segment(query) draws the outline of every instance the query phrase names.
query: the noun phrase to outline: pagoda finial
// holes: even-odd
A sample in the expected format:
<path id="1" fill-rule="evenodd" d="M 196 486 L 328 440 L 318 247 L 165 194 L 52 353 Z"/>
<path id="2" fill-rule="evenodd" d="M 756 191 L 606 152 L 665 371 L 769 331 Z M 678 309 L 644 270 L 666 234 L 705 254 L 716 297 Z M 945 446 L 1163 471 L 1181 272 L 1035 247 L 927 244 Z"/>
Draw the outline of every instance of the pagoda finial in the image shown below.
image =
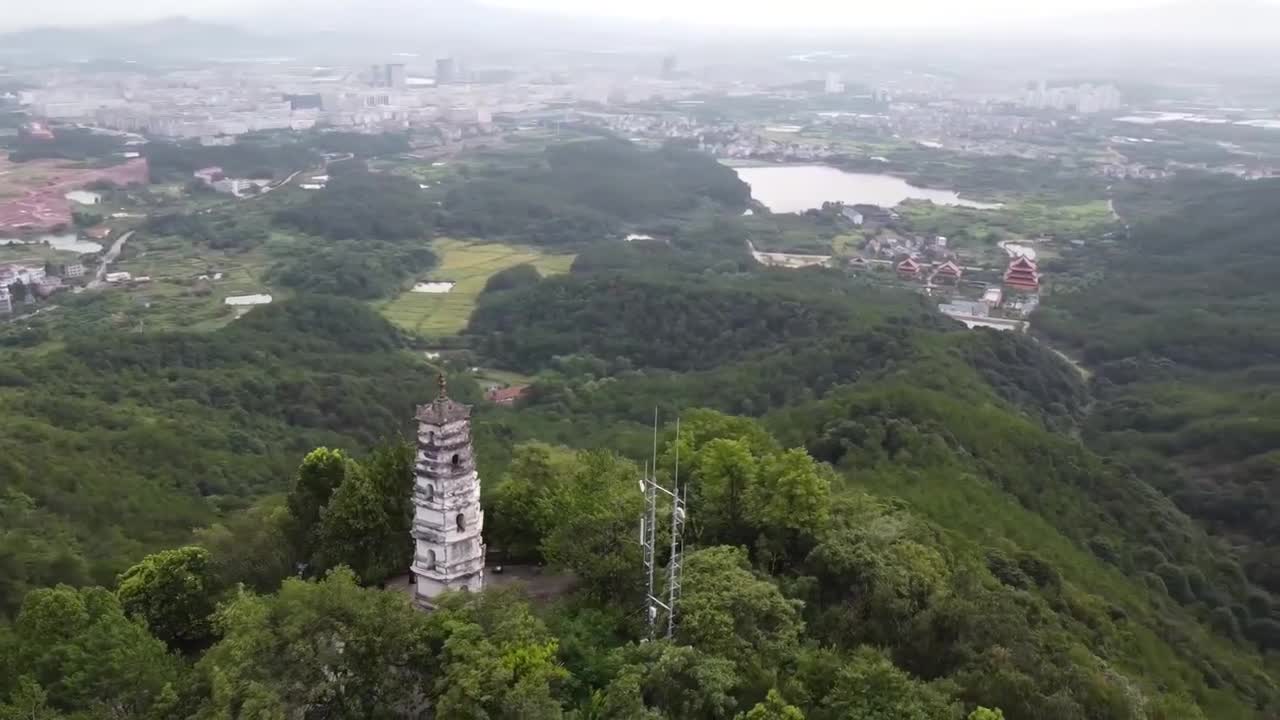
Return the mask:
<path id="1" fill-rule="evenodd" d="M 437 400 L 444 400 L 448 399 L 447 392 L 447 384 L 445 376 L 443 372 L 438 373 L 437 381 L 439 390 Z"/>

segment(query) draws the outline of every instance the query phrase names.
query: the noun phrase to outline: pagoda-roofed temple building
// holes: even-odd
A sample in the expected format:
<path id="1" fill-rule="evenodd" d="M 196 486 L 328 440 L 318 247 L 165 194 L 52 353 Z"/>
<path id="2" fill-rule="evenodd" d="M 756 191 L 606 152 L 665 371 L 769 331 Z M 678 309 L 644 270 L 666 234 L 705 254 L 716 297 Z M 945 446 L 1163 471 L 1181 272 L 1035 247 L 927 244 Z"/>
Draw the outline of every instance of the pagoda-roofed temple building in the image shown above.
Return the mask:
<path id="1" fill-rule="evenodd" d="M 484 517 L 480 499 L 480 483 L 475 464 L 471 433 L 471 407 L 449 399 L 443 374 L 439 380 L 439 393 L 433 402 L 418 406 L 416 416 L 418 424 L 413 501 L 415 509 L 412 530 L 415 548 L 411 570 L 415 584 L 414 599 L 421 606 L 431 609 L 435 598 L 446 591 L 457 590 L 476 592 L 483 588 L 486 547 L 482 535 Z"/>
<path id="2" fill-rule="evenodd" d="M 905 279 L 917 279 L 920 274 L 921 267 L 913 258 L 908 257 L 896 265 L 897 272 L 900 278 Z"/>
<path id="3" fill-rule="evenodd" d="M 933 282 L 953 285 L 959 282 L 962 276 L 962 271 L 960 267 L 952 261 L 947 261 L 937 267 L 931 279 Z"/>
<path id="4" fill-rule="evenodd" d="M 1023 292 L 1033 293 L 1039 291 L 1040 279 L 1036 263 L 1025 256 L 1019 255 L 1011 261 L 1004 275 L 1004 284 L 1012 289 Z"/>

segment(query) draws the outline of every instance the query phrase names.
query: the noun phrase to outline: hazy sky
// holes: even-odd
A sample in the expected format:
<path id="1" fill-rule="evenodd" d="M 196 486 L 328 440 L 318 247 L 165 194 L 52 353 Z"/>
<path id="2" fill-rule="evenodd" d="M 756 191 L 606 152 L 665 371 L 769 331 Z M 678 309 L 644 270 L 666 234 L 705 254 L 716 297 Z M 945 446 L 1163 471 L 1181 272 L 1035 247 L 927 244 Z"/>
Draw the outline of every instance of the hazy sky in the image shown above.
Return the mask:
<path id="1" fill-rule="evenodd" d="M 1172 0 L 936 0 L 624 0 L 480 0 L 487 3 L 572 14 L 607 15 L 644 19 L 760 28 L 785 27 L 844 29 L 900 27 L 967 27 L 1094 15 L 1166 5 Z M 0 0 L 0 26 L 6 29 L 53 24 L 81 24 L 149 19 L 180 14 L 203 19 L 236 19 L 274 5 L 319 18 L 336 7 L 359 8 L 359 0 L 147 0 Z M 1199 5 L 1207 10 L 1219 5 L 1223 0 L 1183 0 L 1183 4 Z M 439 0 L 404 0 L 408 5 L 423 6 Z M 1260 3 L 1280 6 L 1280 0 L 1256 0 Z"/>

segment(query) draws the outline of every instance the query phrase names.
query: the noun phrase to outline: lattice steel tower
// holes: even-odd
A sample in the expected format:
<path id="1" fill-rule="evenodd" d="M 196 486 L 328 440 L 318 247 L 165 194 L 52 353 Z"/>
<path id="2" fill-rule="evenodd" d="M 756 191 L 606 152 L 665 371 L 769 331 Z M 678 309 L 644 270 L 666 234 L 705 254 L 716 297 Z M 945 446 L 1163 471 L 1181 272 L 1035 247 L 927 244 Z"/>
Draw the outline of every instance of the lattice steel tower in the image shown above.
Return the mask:
<path id="1" fill-rule="evenodd" d="M 678 613 L 677 609 L 682 587 L 683 547 L 683 532 L 687 518 L 685 494 L 679 487 L 679 419 L 676 424 L 675 463 L 674 478 L 671 489 L 664 488 L 657 482 L 657 413 L 655 409 L 652 465 L 646 465 L 641 485 L 645 498 L 646 508 L 640 523 L 640 533 L 647 583 L 644 613 L 650 639 L 657 636 L 661 614 L 665 614 L 665 636 L 670 639 L 674 634 Z M 669 498 L 671 503 L 670 538 L 670 553 L 667 571 L 667 586 L 664 600 L 656 587 L 657 561 L 656 535 L 659 495 Z"/>

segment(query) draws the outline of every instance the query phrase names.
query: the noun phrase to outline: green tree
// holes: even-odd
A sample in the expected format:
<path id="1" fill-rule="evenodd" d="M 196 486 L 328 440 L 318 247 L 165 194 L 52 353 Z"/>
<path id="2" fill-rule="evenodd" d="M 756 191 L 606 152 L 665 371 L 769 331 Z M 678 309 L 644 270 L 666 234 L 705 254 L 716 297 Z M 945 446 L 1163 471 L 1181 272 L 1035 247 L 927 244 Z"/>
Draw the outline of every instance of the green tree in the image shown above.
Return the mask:
<path id="1" fill-rule="evenodd" d="M 541 275 L 535 266 L 529 263 L 521 263 L 498 272 L 491 276 L 486 283 L 483 292 L 488 293 L 535 285 L 541 280 Z"/>
<path id="2" fill-rule="evenodd" d="M 360 588 L 352 571 L 340 567 L 318 582 L 287 579 L 274 596 L 260 596 L 244 590 L 227 604 L 217 619 L 221 638 L 198 663 L 197 670 L 208 693 L 202 700 L 198 718 L 256 717 L 281 718 L 293 716 L 383 718 L 418 716 L 422 711 L 423 688 L 429 687 L 437 667 L 426 638 L 427 616 L 412 608 L 404 594 Z"/>
<path id="3" fill-rule="evenodd" d="M 541 559 L 541 542 L 556 520 L 542 499 L 555 492 L 565 478 L 571 475 L 576 462 L 574 454 L 570 451 L 541 443 L 525 443 L 515 447 L 506 475 L 487 499 L 486 526 L 486 540 L 492 548 L 502 551 L 508 559 L 529 561 Z"/>
<path id="4" fill-rule="evenodd" d="M 593 707 L 627 710 L 620 715 L 638 718 L 648 717 L 639 708 L 650 708 L 666 718 L 726 718 L 731 716 L 736 704 L 733 693 L 738 681 L 731 661 L 705 654 L 692 647 L 673 645 L 663 639 L 621 649 L 616 653 L 622 666 L 615 678 L 593 699 Z"/>
<path id="5" fill-rule="evenodd" d="M 211 563 L 218 587 L 229 588 L 241 583 L 258 592 L 273 592 L 283 579 L 295 573 L 298 559 L 288 534 L 291 519 L 288 510 L 278 498 L 230 516 L 223 522 L 198 530 L 195 535 L 196 543 L 209 550 Z"/>
<path id="6" fill-rule="evenodd" d="M 569 674 L 557 663 L 558 644 L 540 621 L 532 615 L 526 602 L 511 592 L 489 591 L 478 597 L 456 594 L 442 598 L 429 620 L 429 635 L 439 647 L 438 654 L 442 668 L 435 683 L 435 712 L 441 717 L 476 719 L 501 718 L 543 720 L 559 718 L 563 714 L 556 693 Z"/>
<path id="7" fill-rule="evenodd" d="M 889 659 L 867 647 L 858 650 L 847 664 L 838 671 L 829 694 L 821 701 L 825 711 L 820 716 L 851 720 L 942 720 L 955 717 L 957 713 L 947 698 L 936 690 L 914 679 L 892 664 Z"/>
<path id="8" fill-rule="evenodd" d="M 17 688 L 11 693 L 8 702 L 0 702 L 0 720 L 57 720 L 62 716 L 49 707 L 47 703 L 47 694 L 40 685 L 28 676 L 24 676 L 18 679 Z"/>
<path id="9" fill-rule="evenodd" d="M 632 463 L 610 453 L 593 451 L 579 453 L 569 474 L 542 499 L 540 513 L 551 525 L 545 534 L 542 546 L 543 553 L 549 562 L 573 571 L 585 591 L 599 598 L 614 599 L 633 597 L 641 582 L 639 545 L 634 541 L 636 523 L 642 511 L 643 498 L 636 485 L 641 471 Z"/>
<path id="10" fill-rule="evenodd" d="M 626 671 L 613 680 L 607 687 L 597 690 L 592 696 L 586 715 L 592 720 L 664 720 L 664 714 L 655 709 L 646 706 L 642 685 L 643 678 L 640 672 Z"/>
<path id="11" fill-rule="evenodd" d="M 716 438 L 702 445 L 692 459 L 693 493 L 691 508 L 694 520 L 703 530 L 702 534 L 708 541 L 735 544 L 750 543 L 750 529 L 746 521 L 746 499 L 757 479 L 759 460 L 752 455 L 749 445 L 739 440 Z"/>
<path id="12" fill-rule="evenodd" d="M 682 414 L 678 441 L 680 458 L 693 458 L 706 444 L 718 439 L 737 441 L 746 447 L 754 457 L 760 458 L 778 451 L 777 441 L 757 422 L 749 418 L 730 415 L 713 410 L 700 408 Z M 673 429 L 664 448 L 660 467 L 673 467 L 677 440 Z"/>
<path id="13" fill-rule="evenodd" d="M 968 715 L 967 720 L 1004 720 L 1004 713 L 998 709 L 991 709 L 979 706 L 972 712 Z"/>
<path id="14" fill-rule="evenodd" d="M 746 713 L 738 716 L 739 720 L 805 720 L 805 715 L 801 709 L 787 703 L 780 693 L 775 689 L 770 689 L 765 700 L 759 703 Z"/>
<path id="15" fill-rule="evenodd" d="M 776 561 L 788 554 L 806 552 L 813 537 L 826 527 L 830 514 L 830 470 L 818 464 L 804 449 L 793 448 L 765 458 L 760 470 L 758 481 L 749 488 L 746 498 L 747 519 L 760 531 Z"/>
<path id="16" fill-rule="evenodd" d="M 799 616 L 800 603 L 786 599 L 774 583 L 753 575 L 745 550 L 731 547 L 715 547 L 696 551 L 688 556 L 685 569 L 685 590 L 681 600 L 678 639 L 706 653 L 731 660 L 754 682 L 774 681 L 763 676 L 784 665 L 796 651 L 803 626 Z"/>
<path id="17" fill-rule="evenodd" d="M 119 579 L 116 593 L 126 614 L 142 619 L 153 634 L 173 648 L 189 651 L 199 649 L 210 640 L 211 618 L 221 589 L 214 574 L 208 550 L 196 545 L 151 554 L 124 572 Z"/>
<path id="18" fill-rule="evenodd" d="M 333 493 L 341 484 L 346 475 L 349 460 L 342 451 L 325 448 L 317 448 L 308 454 L 299 466 L 291 489 L 285 502 L 292 520 L 291 532 L 295 545 L 304 556 L 309 555 L 314 535 L 318 527 L 321 514 Z"/>
<path id="19" fill-rule="evenodd" d="M 316 536 L 315 563 L 320 568 L 331 568 L 341 565 L 349 566 L 365 584 L 381 582 L 409 565 L 403 561 L 403 547 L 411 543 L 410 537 L 387 512 L 387 501 L 379 486 L 359 464 L 348 462 L 344 479 L 322 511 Z"/>
<path id="20" fill-rule="evenodd" d="M 75 589 L 63 586 L 33 591 L 28 595 L 14 625 L 15 646 L 13 653 L 21 671 L 31 682 L 24 682 L 26 700 L 36 700 L 31 683 L 38 684 L 47 694 L 48 706 L 67 712 L 85 711 L 93 717 L 164 717 L 176 710 L 174 689 L 180 680 L 181 666 L 167 651 L 164 643 L 149 634 L 142 624 L 127 617 L 115 595 L 102 588 Z"/>

